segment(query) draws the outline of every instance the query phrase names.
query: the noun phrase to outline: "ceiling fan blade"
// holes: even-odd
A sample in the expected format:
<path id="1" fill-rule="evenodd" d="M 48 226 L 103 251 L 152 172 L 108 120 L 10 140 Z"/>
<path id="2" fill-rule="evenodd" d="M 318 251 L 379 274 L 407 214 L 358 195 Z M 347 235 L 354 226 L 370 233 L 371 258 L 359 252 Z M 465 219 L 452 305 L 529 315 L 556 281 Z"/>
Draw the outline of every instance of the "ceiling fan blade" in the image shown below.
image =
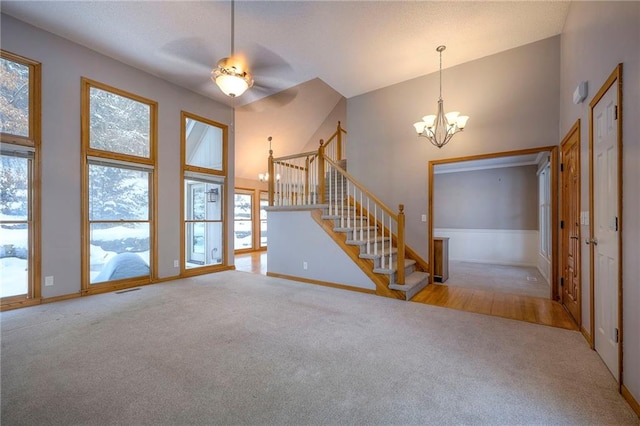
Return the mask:
<path id="1" fill-rule="evenodd" d="M 254 43 L 245 51 L 246 56 L 251 59 L 249 63 L 250 69 L 255 75 L 266 74 L 286 74 L 293 71 L 293 69 L 289 63 L 276 53 L 261 45 Z"/>
<path id="2" fill-rule="evenodd" d="M 160 56 L 165 58 L 169 61 L 181 64 L 194 72 L 203 73 L 209 73 L 215 66 L 217 61 L 209 51 L 210 47 L 204 39 L 195 37 L 187 37 L 177 39 L 167 43 L 157 52 Z"/>
<path id="3" fill-rule="evenodd" d="M 282 107 L 292 102 L 296 97 L 298 93 L 298 88 L 294 86 L 294 87 L 283 90 L 276 93 L 273 93 L 272 89 L 268 89 L 263 86 L 254 84 L 254 86 L 242 96 L 246 96 L 245 104 L 239 108 L 241 111 L 252 112 L 261 112 L 269 109 Z"/>

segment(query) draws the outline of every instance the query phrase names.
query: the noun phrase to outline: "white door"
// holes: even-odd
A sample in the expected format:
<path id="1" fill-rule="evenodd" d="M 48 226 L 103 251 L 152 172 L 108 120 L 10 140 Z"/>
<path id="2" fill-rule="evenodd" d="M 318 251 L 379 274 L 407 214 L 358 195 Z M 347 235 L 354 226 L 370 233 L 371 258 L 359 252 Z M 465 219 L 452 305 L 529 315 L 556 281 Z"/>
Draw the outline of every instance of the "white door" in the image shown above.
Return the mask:
<path id="1" fill-rule="evenodd" d="M 619 379 L 618 336 L 619 257 L 618 208 L 618 139 L 617 116 L 617 84 L 613 84 L 593 109 L 594 140 L 593 145 L 594 173 L 594 240 L 595 262 L 594 266 L 595 348 L 616 379 Z"/>

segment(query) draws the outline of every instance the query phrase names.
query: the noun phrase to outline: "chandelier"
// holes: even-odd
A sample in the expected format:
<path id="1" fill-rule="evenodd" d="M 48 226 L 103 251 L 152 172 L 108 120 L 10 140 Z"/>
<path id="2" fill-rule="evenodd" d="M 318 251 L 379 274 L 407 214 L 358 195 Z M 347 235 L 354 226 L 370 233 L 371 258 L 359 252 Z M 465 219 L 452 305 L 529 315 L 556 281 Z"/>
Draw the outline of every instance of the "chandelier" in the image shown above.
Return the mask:
<path id="1" fill-rule="evenodd" d="M 415 129 L 419 136 L 425 137 L 436 147 L 440 148 L 450 141 L 453 135 L 463 130 L 469 118 L 468 116 L 460 116 L 460 112 L 454 111 L 444 114 L 442 94 L 442 53 L 447 47 L 442 45 L 435 48 L 440 55 L 440 94 L 438 102 L 437 115 L 428 115 L 423 117 L 421 122 L 414 123 Z"/>

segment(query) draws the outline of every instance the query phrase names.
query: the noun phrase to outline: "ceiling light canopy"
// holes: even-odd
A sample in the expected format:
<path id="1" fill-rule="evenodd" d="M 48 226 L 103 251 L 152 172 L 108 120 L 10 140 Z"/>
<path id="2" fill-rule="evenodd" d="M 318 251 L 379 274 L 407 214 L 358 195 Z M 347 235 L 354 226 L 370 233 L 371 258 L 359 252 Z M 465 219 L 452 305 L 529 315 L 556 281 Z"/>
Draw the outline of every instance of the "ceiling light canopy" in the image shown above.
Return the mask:
<path id="1" fill-rule="evenodd" d="M 425 137 L 435 146 L 440 148 L 449 142 L 454 135 L 464 129 L 469 118 L 468 116 L 461 116 L 459 112 L 453 111 L 445 114 L 444 111 L 442 95 L 442 53 L 447 47 L 442 45 L 435 48 L 440 55 L 440 94 L 438 102 L 437 115 L 428 115 L 423 117 L 421 122 L 414 123 L 415 129 L 419 136 Z"/>

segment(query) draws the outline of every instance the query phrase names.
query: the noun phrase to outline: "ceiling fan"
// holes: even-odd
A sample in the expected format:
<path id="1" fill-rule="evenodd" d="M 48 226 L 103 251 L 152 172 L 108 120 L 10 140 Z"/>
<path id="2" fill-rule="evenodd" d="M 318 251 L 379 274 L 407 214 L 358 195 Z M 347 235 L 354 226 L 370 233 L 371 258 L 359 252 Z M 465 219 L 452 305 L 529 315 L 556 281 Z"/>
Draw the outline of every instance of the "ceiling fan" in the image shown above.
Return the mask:
<path id="1" fill-rule="evenodd" d="M 212 44 L 209 39 L 198 37 L 184 37 L 172 40 L 164 45 L 158 53 L 165 59 L 173 64 L 168 76 L 176 79 L 181 84 L 207 96 L 211 96 L 211 81 L 215 82 L 217 87 L 224 96 L 230 98 L 234 106 L 239 106 L 250 111 L 259 111 L 267 108 L 284 106 L 296 98 L 298 89 L 290 83 L 293 73 L 292 67 L 280 56 L 266 47 L 254 42 L 245 43 L 241 52 L 235 52 L 235 0 L 231 0 L 231 44 L 230 55 L 221 59 L 219 53 L 212 50 Z M 264 98 L 266 102 L 254 102 Z M 242 100 L 237 99 L 242 95 Z"/>
<path id="2" fill-rule="evenodd" d="M 219 60 L 216 67 L 211 71 L 211 78 L 218 86 L 224 94 L 233 98 L 240 96 L 248 89 L 252 87 L 254 82 L 253 77 L 246 68 L 246 64 L 240 58 L 235 56 L 234 36 L 235 34 L 235 1 L 231 0 L 231 39 L 230 56 Z"/>

